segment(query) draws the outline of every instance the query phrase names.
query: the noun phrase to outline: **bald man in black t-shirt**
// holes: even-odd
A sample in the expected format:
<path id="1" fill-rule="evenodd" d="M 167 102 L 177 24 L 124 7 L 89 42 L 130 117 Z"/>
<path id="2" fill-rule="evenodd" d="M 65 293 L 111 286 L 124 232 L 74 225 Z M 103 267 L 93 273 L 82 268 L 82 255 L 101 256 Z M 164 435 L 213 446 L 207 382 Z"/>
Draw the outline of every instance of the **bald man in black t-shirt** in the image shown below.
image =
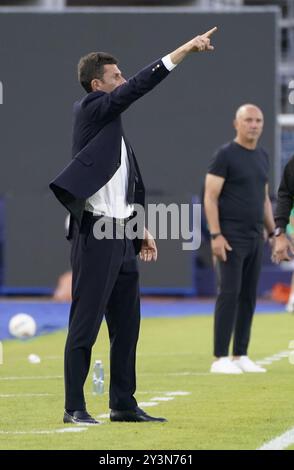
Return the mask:
<path id="1" fill-rule="evenodd" d="M 251 104 L 245 104 L 237 110 L 234 122 L 236 137 L 233 141 L 221 147 L 216 153 L 206 176 L 204 204 L 210 232 L 212 253 L 217 259 L 216 267 L 219 280 L 219 290 L 215 307 L 214 344 L 215 360 L 211 367 L 211 372 L 218 373 L 239 374 L 245 372 L 265 372 L 265 370 L 253 362 L 247 355 L 251 326 L 256 303 L 256 290 L 261 267 L 264 241 L 263 235 L 265 226 L 271 239 L 275 226 L 268 191 L 268 176 L 269 168 L 268 155 L 257 143 L 263 129 L 263 114 L 259 108 Z M 229 359 L 229 343 L 234 332 L 233 359 Z"/>

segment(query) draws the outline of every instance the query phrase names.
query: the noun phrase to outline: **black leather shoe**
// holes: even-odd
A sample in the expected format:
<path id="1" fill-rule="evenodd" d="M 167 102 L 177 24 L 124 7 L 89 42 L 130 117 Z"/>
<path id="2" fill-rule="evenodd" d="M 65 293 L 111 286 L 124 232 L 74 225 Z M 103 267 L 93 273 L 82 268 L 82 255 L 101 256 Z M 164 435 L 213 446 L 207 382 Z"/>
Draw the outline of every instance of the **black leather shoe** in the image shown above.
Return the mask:
<path id="1" fill-rule="evenodd" d="M 115 422 L 166 422 L 168 421 L 164 418 L 160 418 L 153 417 L 144 412 L 144 410 L 143 410 L 138 407 L 135 408 L 137 409 L 131 410 L 111 410 L 110 413 L 110 421 Z"/>
<path id="2" fill-rule="evenodd" d="M 78 424 L 91 425 L 95 425 L 102 424 L 99 422 L 89 415 L 87 411 L 73 411 L 69 412 L 65 410 L 64 415 L 63 422 L 65 423 Z"/>

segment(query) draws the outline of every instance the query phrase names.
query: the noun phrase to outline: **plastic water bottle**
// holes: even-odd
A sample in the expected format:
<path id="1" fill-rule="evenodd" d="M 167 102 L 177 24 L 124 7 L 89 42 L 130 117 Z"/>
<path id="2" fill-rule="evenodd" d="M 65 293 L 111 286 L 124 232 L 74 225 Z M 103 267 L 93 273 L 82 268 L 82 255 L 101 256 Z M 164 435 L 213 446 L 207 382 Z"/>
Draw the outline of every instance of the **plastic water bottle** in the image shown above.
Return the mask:
<path id="1" fill-rule="evenodd" d="M 94 365 L 93 376 L 93 393 L 94 395 L 103 394 L 104 392 L 104 370 L 103 365 L 101 360 L 96 360 Z"/>

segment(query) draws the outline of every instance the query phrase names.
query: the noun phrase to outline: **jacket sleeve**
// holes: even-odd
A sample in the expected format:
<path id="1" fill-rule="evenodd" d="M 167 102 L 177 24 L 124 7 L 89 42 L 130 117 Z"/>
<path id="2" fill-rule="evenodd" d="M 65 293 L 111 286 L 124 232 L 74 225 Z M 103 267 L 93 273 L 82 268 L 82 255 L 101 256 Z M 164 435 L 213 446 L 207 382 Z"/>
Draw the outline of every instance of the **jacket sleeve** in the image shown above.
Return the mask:
<path id="1" fill-rule="evenodd" d="M 86 114 L 87 118 L 92 121 L 97 121 L 101 126 L 114 119 L 131 105 L 135 101 L 150 91 L 166 77 L 170 73 L 164 65 L 161 59 L 143 69 L 125 83 L 110 93 L 93 92 L 86 96 L 82 104 L 82 108 Z"/>
<path id="2" fill-rule="evenodd" d="M 285 167 L 280 185 L 278 191 L 277 205 L 275 212 L 275 222 L 277 227 L 285 228 L 289 222 L 289 218 L 291 210 L 293 206 L 294 194 L 294 155 Z"/>

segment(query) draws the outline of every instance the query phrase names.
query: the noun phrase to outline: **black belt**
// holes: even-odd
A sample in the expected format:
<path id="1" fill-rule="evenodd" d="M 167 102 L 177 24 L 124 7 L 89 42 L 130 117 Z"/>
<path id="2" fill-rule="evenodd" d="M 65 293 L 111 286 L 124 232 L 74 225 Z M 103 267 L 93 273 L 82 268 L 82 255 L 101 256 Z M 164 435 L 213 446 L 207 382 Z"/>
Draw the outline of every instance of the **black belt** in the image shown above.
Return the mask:
<path id="1" fill-rule="evenodd" d="M 117 218 L 111 217 L 101 214 L 95 214 L 90 211 L 85 211 L 86 214 L 91 216 L 95 219 L 99 220 L 99 219 L 103 218 L 103 221 L 108 222 L 113 224 L 114 223 L 121 226 L 125 226 L 129 220 L 133 219 L 133 215 L 130 216 L 126 218 Z"/>

